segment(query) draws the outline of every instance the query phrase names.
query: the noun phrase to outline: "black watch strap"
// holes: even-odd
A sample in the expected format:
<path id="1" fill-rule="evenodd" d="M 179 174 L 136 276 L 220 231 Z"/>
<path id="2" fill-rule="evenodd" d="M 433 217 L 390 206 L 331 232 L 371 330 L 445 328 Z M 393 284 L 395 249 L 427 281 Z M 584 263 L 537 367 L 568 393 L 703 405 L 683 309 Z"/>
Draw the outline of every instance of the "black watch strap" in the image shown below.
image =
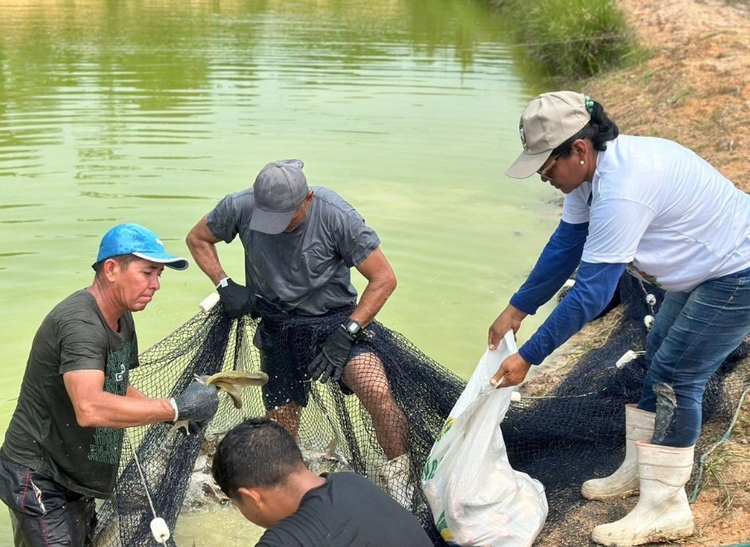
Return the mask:
<path id="1" fill-rule="evenodd" d="M 359 339 L 362 333 L 362 327 L 356 320 L 350 319 L 341 326 L 355 341 Z"/>

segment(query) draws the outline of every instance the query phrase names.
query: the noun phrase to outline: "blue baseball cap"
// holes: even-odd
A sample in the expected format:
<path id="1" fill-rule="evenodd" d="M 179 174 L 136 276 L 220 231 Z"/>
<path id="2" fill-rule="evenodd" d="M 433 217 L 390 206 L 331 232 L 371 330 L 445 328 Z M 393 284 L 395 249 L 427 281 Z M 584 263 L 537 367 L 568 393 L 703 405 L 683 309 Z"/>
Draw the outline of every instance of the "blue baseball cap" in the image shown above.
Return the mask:
<path id="1" fill-rule="evenodd" d="M 162 264 L 176 270 L 186 270 L 189 264 L 186 259 L 167 253 L 161 240 L 155 233 L 140 225 L 132 223 L 123 223 L 112 228 L 102 237 L 96 262 L 97 263 L 115 256 L 131 254 L 143 259 Z"/>

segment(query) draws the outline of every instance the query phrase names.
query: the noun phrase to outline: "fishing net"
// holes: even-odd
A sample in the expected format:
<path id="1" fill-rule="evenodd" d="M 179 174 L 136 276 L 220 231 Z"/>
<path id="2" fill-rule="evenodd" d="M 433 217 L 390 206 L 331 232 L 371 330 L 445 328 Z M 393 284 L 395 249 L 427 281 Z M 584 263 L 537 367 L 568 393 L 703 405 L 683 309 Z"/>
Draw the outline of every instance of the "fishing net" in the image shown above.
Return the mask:
<path id="1" fill-rule="evenodd" d="M 366 476 L 394 495 L 408 494 L 408 505 L 439 543 L 426 502 L 418 483 L 422 468 L 444 421 L 466 382 L 422 353 L 404 337 L 375 321 L 368 326 L 358 344 L 361 378 L 360 398 L 338 383 L 307 382 L 310 398 L 300 417 L 297 438 L 309 465 L 315 471 L 351 470 Z M 210 459 L 222 434 L 246 418 L 266 414 L 261 388 L 241 389 L 242 408 L 237 409 L 229 397 L 220 395 L 221 405 L 209 426 L 195 429 L 190 436 L 166 423 L 128 430 L 121 460 L 121 472 L 113 497 L 100 506 L 94 542 L 95 547 L 131 547 L 155 545 L 149 524 L 157 514 L 173 531 L 179 512 L 200 504 L 195 494 L 220 500 L 221 494 L 209 478 Z M 221 371 L 259 371 L 261 364 L 255 334 L 260 320 L 248 317 L 229 321 L 220 304 L 207 311 L 203 311 L 140 356 L 140 366 L 131 373 L 131 383 L 150 397 L 170 397 L 180 393 L 198 375 L 209 375 Z M 261 301 L 257 308 L 266 326 L 287 343 L 298 362 L 307 363 L 328 334 L 344 322 L 351 310 L 316 318 L 289 315 Z M 392 444 L 408 447 L 407 469 L 400 474 L 389 471 L 387 452 L 399 452 Z M 390 405 L 379 378 L 379 371 L 384 369 L 396 408 Z M 387 409 L 375 418 L 382 427 L 376 428 L 363 401 L 372 407 Z M 175 545 L 171 538 L 165 543 Z"/>
<path id="2" fill-rule="evenodd" d="M 654 315 L 664 295 L 625 274 L 619 285 L 619 304 L 603 321 L 616 314 L 608 334 L 596 348 L 584 353 L 561 374 L 544 374 L 526 384 L 521 400 L 512 404 L 501 426 L 513 468 L 527 473 L 544 484 L 549 504 L 548 520 L 534 545 L 590 545 L 590 528 L 568 517 L 587 502 L 580 497 L 580 484 L 587 479 L 606 474 L 617 468 L 624 454 L 624 405 L 638 401 L 646 369 L 640 356 L 619 367 L 616 363 L 628 350 L 641 351 L 645 344 L 644 316 Z M 404 502 L 419 519 L 437 547 L 446 545 L 437 533 L 419 483 L 424 463 L 444 422 L 466 382 L 431 359 L 406 339 L 376 321 L 367 327 L 358 358 L 364 374 L 358 396 L 336 382 L 307 382 L 309 399 L 300 416 L 297 437 L 310 467 L 315 471 L 349 470 L 365 475 Z M 245 418 L 266 414 L 261 388 L 241 389 L 242 407 L 238 410 L 228 396 L 220 395 L 221 407 L 212 422 L 188 434 L 165 423 L 128 430 L 121 460 L 121 472 L 113 497 L 100 505 L 94 543 L 95 547 L 134 547 L 155 545 L 149 525 L 156 514 L 173 530 L 179 513 L 204 504 L 222 502 L 222 496 L 210 478 L 210 458 L 222 434 Z M 255 337 L 260 319 L 229 320 L 219 305 L 200 313 L 141 355 L 141 366 L 130 374 L 132 383 L 151 397 L 171 397 L 181 392 L 196 376 L 230 370 L 257 371 L 262 367 Z M 704 402 L 704 430 L 697 451 L 722 437 L 748 378 L 745 344 L 730 357 L 710 383 Z M 266 325 L 280 335 L 298 360 L 306 363 L 326 336 L 343 322 L 350 310 L 318 318 L 292 316 L 262 302 L 258 311 Z M 408 475 L 388 474 L 386 451 L 393 455 L 404 441 L 409 445 Z M 388 404 L 388 394 L 382 390 L 381 369 L 386 374 L 397 409 Z M 386 410 L 376 414 L 377 428 L 366 406 Z M 646 294 L 654 294 L 654 300 L 646 301 Z"/>

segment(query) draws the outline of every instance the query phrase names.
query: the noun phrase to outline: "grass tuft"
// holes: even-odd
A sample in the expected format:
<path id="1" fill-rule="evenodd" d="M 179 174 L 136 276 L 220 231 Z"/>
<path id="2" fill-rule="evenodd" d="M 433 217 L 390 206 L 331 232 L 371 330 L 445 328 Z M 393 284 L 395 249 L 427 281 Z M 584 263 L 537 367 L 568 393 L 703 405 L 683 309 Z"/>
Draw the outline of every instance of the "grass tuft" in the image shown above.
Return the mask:
<path id="1" fill-rule="evenodd" d="M 605 71 L 624 66 L 640 58 L 642 53 L 622 11 L 616 6 L 613 0 L 515 0 L 506 0 L 498 5 L 502 15 L 511 26 L 514 39 L 519 47 L 523 47 L 530 61 L 552 77 L 573 80 L 587 78 Z"/>

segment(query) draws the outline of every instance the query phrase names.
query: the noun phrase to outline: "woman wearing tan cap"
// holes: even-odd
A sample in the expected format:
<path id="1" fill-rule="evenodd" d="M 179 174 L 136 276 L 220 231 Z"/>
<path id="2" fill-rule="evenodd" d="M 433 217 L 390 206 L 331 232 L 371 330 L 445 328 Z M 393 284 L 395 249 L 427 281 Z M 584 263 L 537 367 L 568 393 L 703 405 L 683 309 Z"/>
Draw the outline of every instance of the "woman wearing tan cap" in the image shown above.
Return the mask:
<path id="1" fill-rule="evenodd" d="M 490 383 L 507 388 L 522 382 L 531 366 L 536 365 L 606 308 L 625 270 L 667 292 L 647 338 L 646 360 L 650 364 L 639 404 L 626 406 L 626 452 L 623 464 L 609 477 L 584 482 L 581 493 L 588 499 L 609 500 L 640 492 L 640 499 L 631 513 L 616 522 L 595 527 L 592 540 L 603 545 L 629 546 L 690 536 L 695 528 L 684 487 L 691 474 L 695 444 L 700 434 L 702 397 L 710 377 L 750 331 L 750 198 L 694 152 L 674 142 L 658 138 L 621 135 L 600 104 L 579 93 L 566 91 L 542 94 L 528 104 L 521 117 L 519 131 L 524 150 L 505 174 L 516 179 L 537 175 L 565 194 L 562 219 L 530 275 L 489 329 L 488 343 L 493 349 L 508 330 L 518 331 L 524 318 L 553 297 L 577 267 L 576 283 L 559 305 L 517 353 L 505 359 Z"/>

